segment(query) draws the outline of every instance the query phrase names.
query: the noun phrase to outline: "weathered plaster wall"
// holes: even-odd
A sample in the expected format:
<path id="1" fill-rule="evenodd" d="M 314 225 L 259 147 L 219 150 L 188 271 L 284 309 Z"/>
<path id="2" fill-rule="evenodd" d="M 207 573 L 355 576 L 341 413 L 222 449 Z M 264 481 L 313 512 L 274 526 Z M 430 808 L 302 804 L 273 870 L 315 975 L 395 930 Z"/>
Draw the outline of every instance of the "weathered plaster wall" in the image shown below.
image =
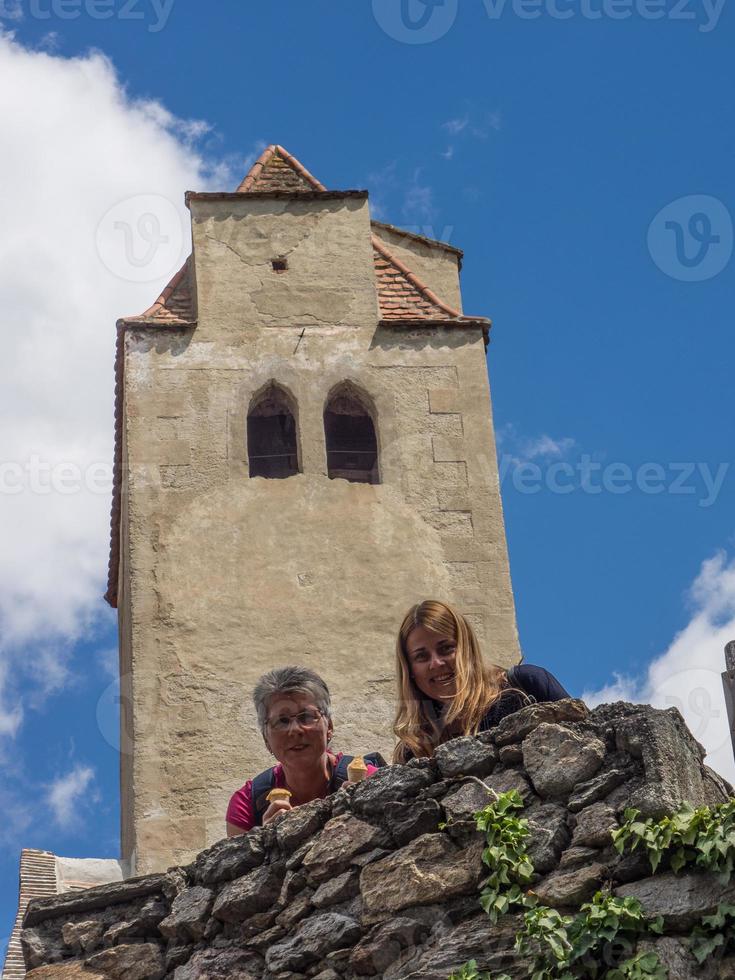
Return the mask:
<path id="1" fill-rule="evenodd" d="M 250 710 L 249 696 L 257 676 L 271 667 L 298 661 L 322 672 L 335 695 L 336 746 L 352 753 L 377 749 L 390 756 L 395 633 L 408 606 L 432 595 L 453 601 L 471 617 L 489 658 L 508 666 L 519 655 L 499 490 L 483 337 L 474 326 L 410 331 L 379 328 L 367 202 L 363 199 L 296 201 L 245 199 L 241 202 L 192 202 L 199 315 L 197 330 L 128 329 L 125 346 L 126 511 L 123 529 L 121 639 L 132 717 L 123 765 L 123 856 L 141 873 L 184 861 L 222 835 L 226 803 L 232 791 L 269 762 Z M 347 379 L 360 388 L 373 404 L 380 449 L 381 485 L 368 486 L 327 479 L 322 415 L 330 389 Z M 246 416 L 251 397 L 273 379 L 286 388 L 297 403 L 303 474 L 283 481 L 247 478 Z M 287 256 L 289 272 L 279 275 L 270 267 L 273 256 Z"/>
<path id="2" fill-rule="evenodd" d="M 375 976 L 393 980 L 442 980 L 472 957 L 481 969 L 526 980 L 531 964 L 512 947 L 521 916 L 508 914 L 494 926 L 478 904 L 478 888 L 487 870 L 480 860 L 485 838 L 477 832 L 472 814 L 511 788 L 521 795 L 529 828 L 528 853 L 536 872 L 531 886 L 541 903 L 571 913 L 602 887 L 640 900 L 645 915 L 663 917 L 665 936 L 646 940 L 643 949 L 654 948 L 672 980 L 709 980 L 733 976 L 733 958 L 697 968 L 686 941 L 694 925 L 724 902 L 735 902 L 735 883 L 690 868 L 677 876 L 664 863 L 655 877 L 642 850 L 618 854 L 610 836 L 629 805 L 655 818 L 678 808 L 685 799 L 697 806 L 725 802 L 731 789 L 701 763 L 703 753 L 677 711 L 622 704 L 601 706 L 590 714 L 579 700 L 529 706 L 503 720 L 496 731 L 445 743 L 434 758 L 382 770 L 366 782 L 294 810 L 272 825 L 214 845 L 187 867 L 82 893 L 37 901 L 29 906 L 22 939 L 31 980 L 162 980 L 215 980 L 222 977 L 243 980 L 350 980 Z"/>

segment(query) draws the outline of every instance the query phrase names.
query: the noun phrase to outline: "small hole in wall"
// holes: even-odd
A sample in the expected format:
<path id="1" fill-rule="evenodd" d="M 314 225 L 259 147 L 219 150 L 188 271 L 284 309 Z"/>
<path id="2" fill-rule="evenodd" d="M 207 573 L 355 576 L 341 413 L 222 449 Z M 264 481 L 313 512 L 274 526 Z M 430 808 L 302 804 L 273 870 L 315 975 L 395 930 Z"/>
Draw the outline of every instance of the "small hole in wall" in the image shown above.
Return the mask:
<path id="1" fill-rule="evenodd" d="M 288 267 L 288 261 L 284 258 L 277 258 L 272 260 L 272 267 L 274 272 L 279 273 L 283 273 L 287 271 Z"/>

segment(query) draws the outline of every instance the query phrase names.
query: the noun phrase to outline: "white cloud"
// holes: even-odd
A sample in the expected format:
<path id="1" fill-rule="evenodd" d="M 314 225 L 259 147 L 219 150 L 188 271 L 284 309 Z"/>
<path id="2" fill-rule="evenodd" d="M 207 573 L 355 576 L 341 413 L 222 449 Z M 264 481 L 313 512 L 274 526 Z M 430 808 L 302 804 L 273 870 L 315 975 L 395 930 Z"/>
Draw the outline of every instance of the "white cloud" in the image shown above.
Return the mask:
<path id="1" fill-rule="evenodd" d="M 650 663 L 643 677 L 615 676 L 611 682 L 600 690 L 583 693 L 583 699 L 590 705 L 619 700 L 641 703 L 649 703 L 658 708 L 678 707 L 692 732 L 708 751 L 707 763 L 731 782 L 735 782 L 735 766 L 723 690 L 721 675 L 724 670 L 724 645 L 735 636 L 735 559 L 728 562 L 724 551 L 704 562 L 689 591 L 691 617 L 687 625 L 674 637 L 667 650 Z"/>
<path id="2" fill-rule="evenodd" d="M 229 188 L 235 178 L 220 165 L 212 166 L 195 145 L 209 127 L 203 122 L 179 119 L 157 102 L 132 100 L 106 57 L 97 53 L 69 59 L 26 48 L 0 28 L 0 147 L 3 163 L 3 218 L 0 227 L 0 280 L 3 356 L 0 360 L 0 599 L 0 697 L 4 677 L 6 706 L 18 698 L 18 672 L 32 661 L 36 666 L 35 688 L 48 692 L 65 684 L 68 646 L 110 614 L 102 602 L 107 566 L 113 426 L 115 319 L 147 308 L 189 252 L 188 214 L 182 201 L 185 189 Z M 129 229 L 104 218 L 113 206 L 142 197 L 162 203 L 162 225 L 135 224 L 133 205 L 123 203 L 120 214 L 130 214 Z M 155 249 L 152 230 L 169 239 L 164 260 L 151 264 L 151 275 L 139 263 L 147 248 Z M 20 722 L 22 705 L 0 708 L 0 732 L 13 734 Z M 35 657 L 20 657 L 19 652 L 32 643 Z M 130 281 L 130 268 L 147 281 Z"/>
<path id="3" fill-rule="evenodd" d="M 11 705 L 9 701 L 12 696 L 7 693 L 7 680 L 8 664 L 0 660 L 0 736 L 15 736 L 23 719 L 23 713 L 21 705 L 17 703 Z"/>
<path id="4" fill-rule="evenodd" d="M 437 212 L 434 203 L 434 193 L 431 187 L 423 183 L 421 179 L 421 170 L 417 169 L 414 173 L 412 182 L 405 194 L 402 209 L 404 217 L 415 222 L 426 221 L 431 222 L 435 217 Z"/>
<path id="5" fill-rule="evenodd" d="M 498 449 L 502 454 L 506 470 L 509 466 L 519 466 L 536 461 L 546 462 L 565 457 L 575 447 L 576 443 L 574 439 L 570 437 L 555 438 L 545 434 L 530 437 L 520 434 L 513 422 L 500 427 L 497 433 L 497 441 Z"/>
<path id="6" fill-rule="evenodd" d="M 443 124 L 443 128 L 453 135 L 457 135 L 463 132 L 469 124 L 469 116 L 465 114 L 465 116 L 452 119 Z"/>
<path id="7" fill-rule="evenodd" d="M 94 800 L 94 793 L 90 793 L 90 788 L 95 776 L 94 770 L 88 766 L 76 765 L 69 773 L 57 779 L 49 786 L 46 796 L 46 801 L 50 808 L 54 820 L 62 829 L 67 829 L 73 826 L 78 820 L 79 813 L 90 799 Z"/>

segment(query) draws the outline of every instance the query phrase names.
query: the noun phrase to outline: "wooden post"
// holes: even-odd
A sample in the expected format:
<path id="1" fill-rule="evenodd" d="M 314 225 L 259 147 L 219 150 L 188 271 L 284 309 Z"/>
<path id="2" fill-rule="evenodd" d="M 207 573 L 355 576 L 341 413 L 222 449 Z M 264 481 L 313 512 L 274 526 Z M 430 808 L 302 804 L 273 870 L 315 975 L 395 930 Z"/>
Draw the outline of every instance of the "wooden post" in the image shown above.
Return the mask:
<path id="1" fill-rule="evenodd" d="M 722 675 L 723 686 L 728 717 L 731 740 L 734 754 L 735 754 L 735 641 L 729 641 L 724 648 L 725 655 L 726 670 Z"/>

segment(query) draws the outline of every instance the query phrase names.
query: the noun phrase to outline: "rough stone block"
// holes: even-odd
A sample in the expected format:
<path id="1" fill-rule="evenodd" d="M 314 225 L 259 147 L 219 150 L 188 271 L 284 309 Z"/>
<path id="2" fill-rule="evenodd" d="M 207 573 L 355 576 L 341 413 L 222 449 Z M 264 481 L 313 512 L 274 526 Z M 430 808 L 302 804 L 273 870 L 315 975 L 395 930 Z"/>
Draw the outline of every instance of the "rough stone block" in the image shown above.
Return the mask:
<path id="1" fill-rule="evenodd" d="M 600 887 L 607 876 L 607 870 L 605 865 L 592 863 L 571 871 L 556 871 L 535 885 L 533 890 L 541 902 L 554 908 L 571 908 L 589 900 Z"/>
<path id="2" fill-rule="evenodd" d="M 354 945 L 361 936 L 360 926 L 351 918 L 333 912 L 314 916 L 301 922 L 297 928 L 295 935 L 284 942 L 271 945 L 266 954 L 266 965 L 272 974 L 287 970 L 301 970 L 325 958 L 330 952 Z"/>
<path id="3" fill-rule="evenodd" d="M 311 904 L 317 908 L 324 908 L 347 901 L 359 893 L 359 874 L 357 870 L 351 870 L 321 884 L 314 893 L 311 899 Z"/>
<path id="4" fill-rule="evenodd" d="M 423 905 L 445 901 L 454 896 L 474 893 L 483 874 L 484 866 L 481 861 L 482 841 L 463 850 L 458 850 L 447 836 L 433 833 L 420 838 L 393 854 L 368 866 L 362 871 L 360 884 L 363 903 L 363 921 L 369 923 L 379 922 L 390 918 L 400 911 L 414 905 Z"/>
<path id="5" fill-rule="evenodd" d="M 443 535 L 450 535 L 462 537 L 471 537 L 474 531 L 471 511 L 460 511 L 436 510 L 424 515 L 427 522 Z"/>
<path id="6" fill-rule="evenodd" d="M 592 736 L 582 736 L 571 730 L 556 724 L 541 723 L 523 742 L 524 765 L 536 790 L 544 798 L 560 798 L 568 795 L 578 781 L 590 779 L 599 770 L 606 753 L 605 743 Z"/>
<path id="7" fill-rule="evenodd" d="M 433 458 L 435 462 L 462 462 L 467 460 L 467 451 L 464 439 L 451 438 L 440 436 L 434 436 L 432 440 L 433 450 Z"/>
<path id="8" fill-rule="evenodd" d="M 61 963 L 43 966 L 31 970 L 25 974 L 27 980 L 108 980 L 107 975 L 87 968 L 84 960 L 70 960 Z"/>
<path id="9" fill-rule="evenodd" d="M 486 745 L 480 742 L 475 737 L 469 736 L 451 740 L 439 746 L 435 753 L 435 759 L 443 778 L 452 778 L 462 775 L 482 777 L 489 775 L 492 771 L 497 761 L 497 752 L 492 745 Z"/>
<path id="10" fill-rule="evenodd" d="M 64 942 L 75 953 L 91 950 L 99 943 L 104 929 L 103 922 L 94 919 L 85 921 L 65 923 L 62 928 L 62 935 Z"/>
<path id="11" fill-rule="evenodd" d="M 726 789 L 708 778 L 702 765 L 704 750 L 689 731 L 679 711 L 675 708 L 660 710 L 644 707 L 639 711 L 624 717 L 615 725 L 617 748 L 643 761 L 646 781 L 631 796 L 630 805 L 640 810 L 643 817 L 659 818 L 678 809 L 685 800 L 696 806 L 725 802 L 728 797 Z"/>
<path id="12" fill-rule="evenodd" d="M 578 847 L 595 847 L 602 848 L 608 846 L 612 843 L 612 833 L 619 825 L 613 808 L 603 802 L 599 802 L 579 812 L 576 818 L 572 839 L 572 845 Z"/>
<path id="13" fill-rule="evenodd" d="M 692 927 L 705 915 L 712 915 L 720 903 L 735 903 L 735 881 L 725 884 L 719 882 L 715 876 L 693 871 L 679 873 L 667 872 L 623 885 L 616 889 L 616 894 L 622 897 L 632 897 L 638 899 L 649 917 L 663 916 L 666 927 L 682 930 Z"/>
<path id="14" fill-rule="evenodd" d="M 292 810 L 279 819 L 276 825 L 276 840 L 283 853 L 290 856 L 305 841 L 322 828 L 329 818 L 332 810 L 332 800 L 328 798 L 324 800 L 316 800 Z"/>
<path id="15" fill-rule="evenodd" d="M 161 980 L 165 973 L 165 963 L 162 949 L 158 944 L 149 942 L 116 946 L 93 954 L 87 961 L 90 968 L 99 972 L 111 980 Z"/>
<path id="16" fill-rule="evenodd" d="M 265 856 L 264 839 L 265 831 L 261 827 L 242 835 L 222 840 L 199 855 L 192 868 L 194 880 L 203 884 L 226 881 L 239 877 L 262 864 Z"/>
<path id="17" fill-rule="evenodd" d="M 497 798 L 485 782 L 470 776 L 459 785 L 453 789 L 443 798 L 442 802 L 448 821 L 474 821 L 474 815 Z"/>
<path id="18" fill-rule="evenodd" d="M 213 892 L 209 889 L 201 886 L 194 886 L 178 895 L 173 903 L 170 915 L 160 922 L 158 928 L 162 935 L 169 939 L 191 940 L 198 941 L 203 937 L 214 898 Z"/>
<path id="19" fill-rule="evenodd" d="M 627 780 L 632 774 L 628 769 L 612 767 L 607 769 L 588 781 L 578 784 L 569 799 L 568 807 L 571 812 L 577 812 L 592 804 L 604 799 Z M 605 766 L 609 765 L 609 756 Z"/>
<path id="20" fill-rule="evenodd" d="M 503 718 L 496 729 L 495 740 L 498 746 L 519 742 L 524 739 L 542 723 L 551 723 L 578 722 L 583 721 L 590 713 L 583 701 L 572 699 L 565 699 L 561 701 L 533 704 Z"/>
<path id="21" fill-rule="evenodd" d="M 459 388 L 442 388 L 429 390 L 429 400 L 430 412 L 433 414 L 452 414 L 460 412 L 461 396 L 461 392 Z"/>
<path id="22" fill-rule="evenodd" d="M 174 980 L 255 980 L 262 975 L 262 958 L 253 951 L 235 947 L 219 948 L 215 947 L 196 951 L 186 964 L 175 968 Z"/>
<path id="23" fill-rule="evenodd" d="M 524 815 L 527 819 L 530 833 L 527 850 L 536 872 L 540 874 L 546 874 L 558 865 L 561 853 L 570 841 L 570 833 L 567 823 L 567 816 L 565 808 L 554 804 L 540 804 L 529 809 Z"/>
<path id="24" fill-rule="evenodd" d="M 384 838 L 381 829 L 348 814 L 344 814 L 330 819 L 303 859 L 303 866 L 312 882 L 319 883 L 347 870 L 353 857 L 361 852 L 369 850 L 379 845 Z M 377 777 L 373 777 L 362 785 L 366 786 Z"/>
<path id="25" fill-rule="evenodd" d="M 369 815 L 379 815 L 389 801 L 414 799 L 418 792 L 433 783 L 435 769 L 434 764 L 427 760 L 417 760 L 405 766 L 392 766 L 381 769 L 370 778 L 358 786 L 353 798 L 354 810 Z"/>
<path id="26" fill-rule="evenodd" d="M 420 939 L 428 930 L 412 918 L 398 917 L 374 930 L 355 947 L 350 958 L 350 967 L 359 976 L 383 976 L 384 972 L 397 958 L 403 949 L 417 944 Z"/>
<path id="27" fill-rule="evenodd" d="M 285 871 L 285 866 L 267 865 L 254 871 L 225 885 L 217 897 L 212 913 L 216 918 L 226 922 L 238 922 L 258 912 L 267 910 L 279 895 Z"/>

